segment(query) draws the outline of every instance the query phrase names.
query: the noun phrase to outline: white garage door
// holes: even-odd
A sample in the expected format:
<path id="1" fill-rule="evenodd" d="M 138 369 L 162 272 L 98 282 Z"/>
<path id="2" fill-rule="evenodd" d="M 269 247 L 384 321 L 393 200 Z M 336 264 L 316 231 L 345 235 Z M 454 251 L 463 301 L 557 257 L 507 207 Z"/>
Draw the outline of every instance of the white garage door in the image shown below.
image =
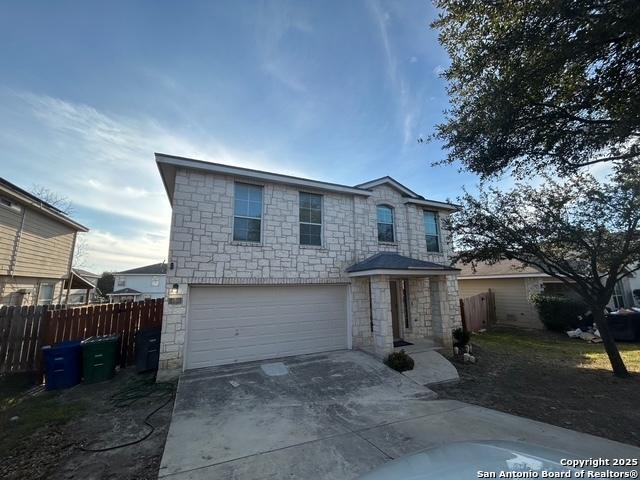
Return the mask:
<path id="1" fill-rule="evenodd" d="M 317 286 L 302 286 L 190 287 L 189 299 L 186 363 L 188 369 L 294 355 L 320 352 L 347 348 L 347 333 L 346 286 Z"/>

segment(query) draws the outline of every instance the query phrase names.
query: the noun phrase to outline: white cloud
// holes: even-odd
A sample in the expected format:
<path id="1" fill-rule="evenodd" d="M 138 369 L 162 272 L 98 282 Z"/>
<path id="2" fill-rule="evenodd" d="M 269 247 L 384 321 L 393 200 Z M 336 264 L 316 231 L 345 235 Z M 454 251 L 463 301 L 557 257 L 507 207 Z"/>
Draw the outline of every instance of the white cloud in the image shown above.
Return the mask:
<path id="1" fill-rule="evenodd" d="M 422 96 L 411 91 L 410 84 L 402 74 L 398 60 L 391 43 L 389 31 L 392 21 L 390 13 L 383 11 L 381 6 L 376 0 L 369 3 L 376 27 L 377 27 L 384 56 L 390 83 L 396 99 L 397 109 L 397 120 L 399 128 L 402 132 L 403 149 L 407 147 L 417 136 L 416 129 L 422 110 Z M 409 60 L 412 64 L 418 61 L 417 57 L 413 56 Z"/>
<path id="2" fill-rule="evenodd" d="M 117 271 L 160 262 L 167 259 L 168 247 L 168 237 L 163 234 L 139 234 L 132 237 L 115 235 L 109 232 L 97 230 L 93 230 L 84 235 L 87 254 L 83 268 L 100 273 L 104 271 Z"/>
<path id="3" fill-rule="evenodd" d="M 88 226 L 86 264 L 97 270 L 116 270 L 159 261 L 166 257 L 171 213 L 170 206 L 153 157 L 153 152 L 158 151 L 221 163 L 265 170 L 275 170 L 292 175 L 305 176 L 304 172 L 279 166 L 263 152 L 247 151 L 231 148 L 211 138 L 186 138 L 147 117 L 127 117 L 99 111 L 93 107 L 46 96 L 0 89 L 0 144 L 9 158 L 20 158 L 20 162 L 7 167 L 3 173 L 26 189 L 37 183 L 69 198 L 77 209 L 90 209 L 90 213 L 80 220 Z M 123 231 L 133 231 L 125 236 Z"/>

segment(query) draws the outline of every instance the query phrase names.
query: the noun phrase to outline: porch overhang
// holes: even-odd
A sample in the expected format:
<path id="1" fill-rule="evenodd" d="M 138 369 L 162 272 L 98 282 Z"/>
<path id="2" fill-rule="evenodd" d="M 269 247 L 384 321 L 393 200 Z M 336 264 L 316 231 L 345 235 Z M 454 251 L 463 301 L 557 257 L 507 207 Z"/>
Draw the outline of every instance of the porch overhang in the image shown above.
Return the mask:
<path id="1" fill-rule="evenodd" d="M 457 274 L 461 271 L 456 268 L 431 262 L 420 260 L 405 256 L 392 252 L 381 252 L 353 265 L 346 269 L 347 277 L 358 277 L 380 275 L 411 277 L 419 277 Z"/>
<path id="2" fill-rule="evenodd" d="M 418 269 L 377 269 L 373 270 L 368 270 L 356 272 L 348 272 L 347 277 L 359 277 L 381 275 L 404 277 L 414 277 L 437 276 L 459 274 L 459 270 L 430 270 L 426 269 L 422 270 Z"/>

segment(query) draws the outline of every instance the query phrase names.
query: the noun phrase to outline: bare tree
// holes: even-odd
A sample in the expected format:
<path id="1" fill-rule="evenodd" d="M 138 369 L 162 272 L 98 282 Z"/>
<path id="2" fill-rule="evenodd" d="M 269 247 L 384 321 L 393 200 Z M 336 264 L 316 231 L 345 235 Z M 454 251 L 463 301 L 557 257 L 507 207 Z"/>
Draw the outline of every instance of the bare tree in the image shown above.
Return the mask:
<path id="1" fill-rule="evenodd" d="M 88 246 L 86 238 L 83 233 L 78 233 L 76 239 L 74 252 L 73 257 L 72 264 L 74 268 L 82 268 L 87 266 L 87 262 Z"/>
<path id="2" fill-rule="evenodd" d="M 42 185 L 37 184 L 33 184 L 30 192 L 35 196 L 61 211 L 66 215 L 71 215 L 74 211 L 74 209 L 71 201 L 67 196 L 59 194 Z"/>

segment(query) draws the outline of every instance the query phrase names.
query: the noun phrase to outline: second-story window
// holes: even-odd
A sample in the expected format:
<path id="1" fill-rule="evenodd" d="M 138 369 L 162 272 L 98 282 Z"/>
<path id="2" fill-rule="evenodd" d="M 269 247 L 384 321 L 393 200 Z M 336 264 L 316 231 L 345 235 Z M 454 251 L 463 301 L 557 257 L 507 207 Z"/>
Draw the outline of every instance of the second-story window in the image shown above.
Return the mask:
<path id="1" fill-rule="evenodd" d="M 379 242 L 394 242 L 394 225 L 393 210 L 391 207 L 384 205 L 379 205 L 377 208 L 377 217 L 378 239 Z"/>
<path id="2" fill-rule="evenodd" d="M 299 199 L 300 245 L 309 245 L 322 246 L 322 196 L 320 195 L 303 192 L 299 192 Z"/>
<path id="3" fill-rule="evenodd" d="M 155 287 L 159 286 L 159 278 L 157 276 L 153 276 L 151 281 L 151 285 Z"/>
<path id="4" fill-rule="evenodd" d="M 261 238 L 262 195 L 262 187 L 260 186 L 239 183 L 235 183 L 234 200 L 234 215 L 233 240 L 237 241 L 260 242 Z"/>
<path id="5" fill-rule="evenodd" d="M 125 277 L 118 277 L 117 285 L 118 287 L 122 287 L 126 286 L 126 282 Z"/>
<path id="6" fill-rule="evenodd" d="M 440 252 L 440 241 L 439 237 L 438 216 L 437 212 L 428 211 L 424 211 L 424 218 L 425 234 L 427 250 L 429 252 Z"/>

